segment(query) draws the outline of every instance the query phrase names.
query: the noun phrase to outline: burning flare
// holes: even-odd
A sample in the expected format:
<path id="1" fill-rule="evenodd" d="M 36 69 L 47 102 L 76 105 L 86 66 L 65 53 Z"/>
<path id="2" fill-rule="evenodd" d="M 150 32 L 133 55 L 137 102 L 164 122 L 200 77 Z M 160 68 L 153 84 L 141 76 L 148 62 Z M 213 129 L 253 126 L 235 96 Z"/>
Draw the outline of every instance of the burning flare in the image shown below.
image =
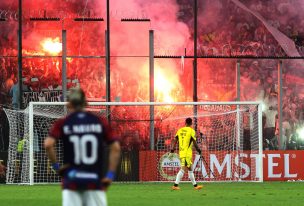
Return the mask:
<path id="1" fill-rule="evenodd" d="M 50 54 L 54 55 L 58 55 L 62 50 L 62 43 L 60 41 L 59 37 L 54 38 L 56 39 L 49 38 L 45 39 L 41 44 L 41 45 L 43 49 L 43 51 L 44 51 Z"/>
<path id="2" fill-rule="evenodd" d="M 156 97 L 158 101 L 167 102 L 169 103 L 174 102 L 174 98 L 172 95 L 173 90 L 175 89 L 174 80 L 169 78 L 169 76 L 164 74 L 159 68 L 155 73 L 155 78 L 154 83 L 155 85 Z"/>

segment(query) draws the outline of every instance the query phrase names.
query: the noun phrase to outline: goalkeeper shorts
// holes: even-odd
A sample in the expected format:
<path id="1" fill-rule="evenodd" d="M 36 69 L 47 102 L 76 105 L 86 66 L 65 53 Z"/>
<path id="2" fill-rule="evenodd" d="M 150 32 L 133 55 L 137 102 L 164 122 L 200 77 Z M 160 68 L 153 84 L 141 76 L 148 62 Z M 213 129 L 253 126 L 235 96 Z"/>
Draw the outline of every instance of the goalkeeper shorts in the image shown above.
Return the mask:
<path id="1" fill-rule="evenodd" d="M 187 166 L 186 167 L 190 168 L 192 164 L 192 157 L 182 157 L 184 158 L 180 158 L 181 163 L 181 167 Z"/>

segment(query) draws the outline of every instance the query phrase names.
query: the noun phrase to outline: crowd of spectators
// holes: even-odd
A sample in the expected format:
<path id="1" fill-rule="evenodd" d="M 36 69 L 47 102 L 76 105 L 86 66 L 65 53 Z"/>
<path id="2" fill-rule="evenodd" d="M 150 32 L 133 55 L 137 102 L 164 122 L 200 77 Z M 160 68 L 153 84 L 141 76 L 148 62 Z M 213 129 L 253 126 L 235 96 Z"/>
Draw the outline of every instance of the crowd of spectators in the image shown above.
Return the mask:
<path id="1" fill-rule="evenodd" d="M 239 7 L 233 2 L 229 0 L 219 1 L 207 1 L 205 2 L 199 1 L 199 24 L 204 25 L 198 27 L 198 35 L 201 55 L 234 56 L 250 55 L 253 56 L 286 56 L 280 45 L 259 19 Z M 246 1 L 245 5 L 254 12 L 261 14 L 267 21 L 267 23 L 274 27 L 294 41 L 298 49 L 299 53 L 303 55 L 304 35 L 304 28 L 298 25 L 303 25 L 304 21 L 298 16 L 294 17 L 295 4 L 288 3 L 284 0 L 274 1 L 258 1 L 252 0 Z M 178 0 L 181 9 L 178 15 L 180 20 L 187 23 L 192 32 L 193 38 L 193 2 L 185 0 Z M 216 16 L 208 16 L 211 12 L 206 11 L 211 8 L 218 10 L 213 12 L 219 14 Z M 220 5 L 216 8 L 213 6 L 218 4 Z"/>
<path id="2" fill-rule="evenodd" d="M 287 56 L 280 44 L 272 35 L 261 21 L 253 15 L 242 9 L 233 2 L 229 0 L 219 1 L 207 1 L 205 2 L 199 1 L 199 22 L 205 26 L 199 28 L 199 48 L 200 55 L 231 56 Z M 264 113 L 266 120 L 264 131 L 267 145 L 264 147 L 270 149 L 277 148 L 277 145 L 273 146 L 271 141 L 278 140 L 277 123 L 278 69 L 278 61 L 274 60 L 240 60 L 241 74 L 241 101 L 259 100 L 264 102 Z M 281 143 L 284 149 L 299 148 L 300 146 L 294 144 L 293 140 L 300 137 L 296 132 L 299 127 L 303 127 L 304 92 L 304 88 L 302 83 L 304 76 L 303 72 L 298 73 L 298 68 L 303 66 L 302 62 L 289 61 L 285 60 L 283 64 L 283 134 L 285 142 Z M 249 1 L 243 2 L 248 8 L 264 17 L 269 24 L 277 29 L 295 42 L 296 47 L 300 55 L 303 56 L 304 36 L 304 27 L 298 25 L 303 25 L 304 21 L 298 14 L 300 8 L 295 8 L 296 4 L 283 0 L 277 1 Z M 232 60 L 220 60 L 219 59 L 206 61 L 203 64 L 205 71 L 201 78 L 206 83 L 201 85 L 201 90 L 206 92 L 201 96 L 209 98 L 211 94 L 205 94 L 210 90 L 222 90 L 221 94 L 228 94 L 232 90 L 231 86 L 235 80 L 235 73 L 236 61 Z M 181 5 L 179 15 L 179 19 L 187 23 L 192 30 L 193 35 L 193 9 L 191 1 L 177 0 Z M 218 11 L 212 12 L 212 18 L 208 18 L 208 9 L 212 8 L 218 3 Z M 231 100 L 235 93 L 232 93 L 221 100 Z M 218 101 L 221 96 L 218 95 L 212 98 Z M 298 76 L 300 80 L 295 80 L 294 76 Z M 207 78 L 212 76 L 212 80 Z M 208 93 L 216 94 L 212 91 Z"/>
<path id="3" fill-rule="evenodd" d="M 261 21 L 241 9 L 229 0 L 224 0 L 219 19 L 225 19 L 225 23 L 214 24 L 210 22 L 210 27 L 199 27 L 199 37 L 200 55 L 222 55 L 227 56 L 231 55 L 270 56 L 287 56 L 281 46 L 266 28 Z M 278 85 L 277 73 L 278 61 L 266 59 L 262 60 L 247 59 L 240 60 L 241 76 L 241 101 L 261 100 L 266 104 L 264 113 L 266 118 L 267 133 L 271 131 L 267 141 L 271 142 L 274 138 L 278 138 L 275 132 L 276 125 Z M 199 68 L 203 68 L 204 72 L 198 72 L 198 96 L 201 101 L 234 101 L 236 96 L 235 90 L 236 86 L 235 75 L 236 60 L 208 59 L 199 61 Z M 283 106 L 284 132 L 286 149 L 296 134 L 297 128 L 303 126 L 303 108 L 304 88 L 301 82 L 304 78 L 304 74 L 297 73 L 298 64 L 291 60 L 284 62 L 284 70 L 283 81 L 284 87 Z M 80 86 L 84 88 L 89 99 L 105 100 L 105 60 L 77 59 L 68 59 L 67 65 L 68 71 L 68 87 Z M 32 58 L 23 60 L 23 84 L 25 92 L 36 92 L 61 90 L 61 60 L 57 58 Z M 296 18 L 287 18 L 293 12 L 290 5 L 283 0 L 276 1 L 275 6 L 267 1 L 250 1 L 246 2 L 247 7 L 259 13 L 267 19 L 269 23 L 290 38 L 296 43 L 299 53 L 303 55 L 303 50 L 304 27 L 298 25 L 304 25 L 304 21 L 300 21 Z M 111 74 L 112 82 L 112 101 L 148 101 L 147 84 L 142 84 L 138 82 L 139 75 L 129 75 L 116 69 L 114 64 Z M 133 118 L 134 124 L 128 122 L 126 130 L 124 124 L 116 124 L 125 140 L 125 148 L 149 148 L 149 121 L 137 121 L 148 119 L 142 117 L 142 112 L 138 110 L 129 113 L 124 111 L 117 122 Z M 0 104 L 12 106 L 13 88 L 17 83 L 17 58 L 10 58 L 0 58 Z M 193 9 L 188 0 L 178 0 L 180 7 L 178 15 L 179 19 L 187 24 L 193 34 Z M 177 96 L 187 92 L 190 98 L 192 93 L 191 72 L 192 65 L 190 64 L 182 75 L 181 81 L 185 88 L 172 94 Z M 158 138 L 163 139 L 164 144 L 168 144 L 168 138 L 172 138 L 172 127 L 160 126 L 156 127 L 156 143 Z M 4 56 L 16 55 L 16 42 L 0 42 L 0 54 Z M 190 99 L 177 97 L 176 99 L 184 101 Z M 300 80 L 294 81 L 296 75 Z M 286 14 L 282 20 L 282 13 Z M 166 131 L 162 131 L 164 127 Z"/>

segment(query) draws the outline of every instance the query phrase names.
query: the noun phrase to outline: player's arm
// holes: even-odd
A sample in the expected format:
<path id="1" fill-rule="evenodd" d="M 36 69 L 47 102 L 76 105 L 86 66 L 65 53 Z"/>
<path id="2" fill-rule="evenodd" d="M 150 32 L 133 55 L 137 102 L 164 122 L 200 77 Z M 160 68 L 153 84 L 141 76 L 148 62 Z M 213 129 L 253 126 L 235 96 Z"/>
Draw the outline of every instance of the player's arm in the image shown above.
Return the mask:
<path id="1" fill-rule="evenodd" d="M 60 167 L 58 162 L 57 161 L 57 157 L 55 148 L 56 140 L 55 138 L 48 136 L 50 137 L 47 137 L 44 141 L 44 147 L 46 151 L 47 156 L 51 162 L 52 164 L 53 169 L 56 171 L 58 171 Z"/>
<path id="2" fill-rule="evenodd" d="M 111 144 L 110 143 L 109 154 L 109 162 L 108 171 L 106 175 L 102 180 L 103 185 L 104 184 L 106 190 L 112 182 L 115 176 L 116 169 L 119 163 L 121 151 L 120 143 L 117 141 L 116 141 Z"/>
<path id="3" fill-rule="evenodd" d="M 198 145 L 196 140 L 193 138 L 192 137 L 193 143 L 193 144 L 197 152 L 201 155 L 201 150 Z"/>
<path id="4" fill-rule="evenodd" d="M 110 146 L 109 161 L 109 166 L 108 171 L 111 172 L 115 173 L 116 171 L 116 169 L 119 163 L 121 151 L 121 149 L 120 145 L 118 141 L 113 142 Z"/>
<path id="5" fill-rule="evenodd" d="M 178 136 L 176 135 L 171 143 L 171 148 L 170 153 L 174 153 L 175 147 L 178 141 Z"/>
<path id="6" fill-rule="evenodd" d="M 49 132 L 49 133 L 48 137 L 45 138 L 44 143 L 44 147 L 46 151 L 47 156 L 51 162 L 52 164 L 53 169 L 57 171 L 59 170 L 59 164 L 57 161 L 57 156 L 55 147 L 56 143 L 56 140 L 60 138 L 62 135 L 61 130 L 63 122 L 63 119 L 60 119 L 53 125 Z"/>
<path id="7" fill-rule="evenodd" d="M 113 134 L 113 131 L 111 127 L 108 123 L 108 122 L 103 119 L 100 119 L 104 129 L 104 135 L 107 145 L 108 143 L 109 149 L 109 160 L 108 171 L 106 175 L 102 180 L 103 185 L 104 183 L 105 189 L 112 183 L 112 182 L 115 176 L 115 173 L 120 160 L 121 153 L 120 140 L 117 136 Z"/>

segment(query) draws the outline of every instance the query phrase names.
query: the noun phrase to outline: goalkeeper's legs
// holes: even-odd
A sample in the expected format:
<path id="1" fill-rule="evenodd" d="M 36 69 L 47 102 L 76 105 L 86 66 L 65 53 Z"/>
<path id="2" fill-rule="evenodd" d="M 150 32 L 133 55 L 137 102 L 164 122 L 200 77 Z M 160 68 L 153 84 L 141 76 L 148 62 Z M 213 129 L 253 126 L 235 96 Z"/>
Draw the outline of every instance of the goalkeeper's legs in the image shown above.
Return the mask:
<path id="1" fill-rule="evenodd" d="M 192 169 L 192 165 L 189 169 L 188 174 L 188 176 L 192 183 L 194 187 L 194 189 L 198 190 L 202 189 L 203 186 L 199 185 L 198 186 L 195 180 L 194 174 Z"/>
<path id="2" fill-rule="evenodd" d="M 194 186 L 198 184 L 196 183 L 193 171 L 188 170 L 190 171 L 188 171 L 188 176 Z"/>
<path id="3" fill-rule="evenodd" d="M 180 170 L 177 175 L 176 178 L 174 185 L 172 188 L 174 190 L 179 190 L 180 188 L 179 189 L 178 185 L 183 177 L 185 172 L 184 172 L 183 168 L 181 169 Z"/>

